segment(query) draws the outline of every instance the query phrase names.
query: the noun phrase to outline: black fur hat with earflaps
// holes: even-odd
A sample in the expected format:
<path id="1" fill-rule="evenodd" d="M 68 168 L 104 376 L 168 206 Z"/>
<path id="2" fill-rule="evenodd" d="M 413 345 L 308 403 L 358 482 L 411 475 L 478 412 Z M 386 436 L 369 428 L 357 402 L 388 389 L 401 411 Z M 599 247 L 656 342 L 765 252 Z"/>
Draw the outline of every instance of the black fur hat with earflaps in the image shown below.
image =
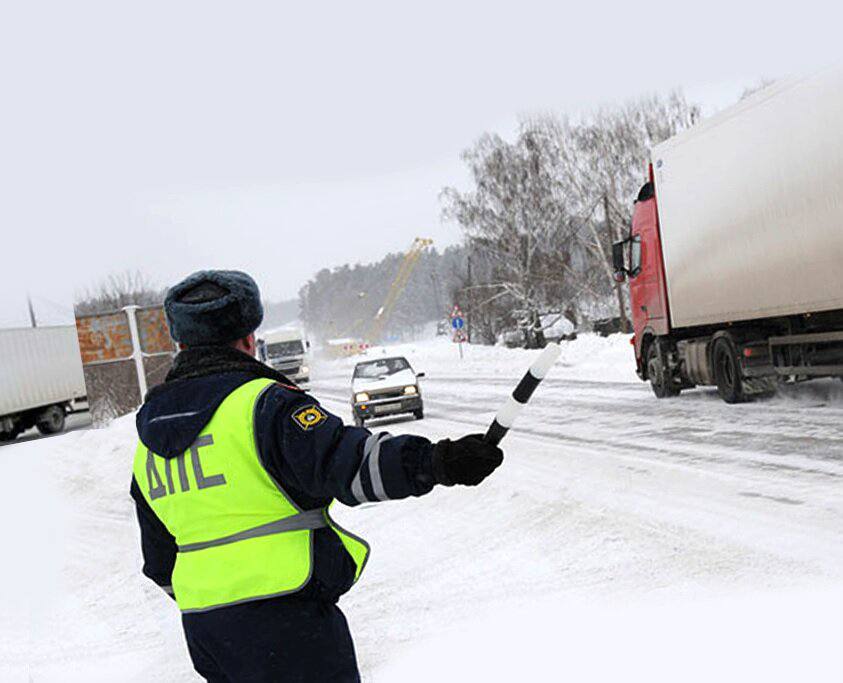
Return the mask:
<path id="1" fill-rule="evenodd" d="M 204 270 L 193 273 L 167 291 L 164 304 L 165 312 L 171 335 L 174 340 L 190 347 L 198 346 L 223 345 L 247 336 L 261 324 L 264 314 L 258 286 L 248 274 L 240 271 L 218 270 Z"/>

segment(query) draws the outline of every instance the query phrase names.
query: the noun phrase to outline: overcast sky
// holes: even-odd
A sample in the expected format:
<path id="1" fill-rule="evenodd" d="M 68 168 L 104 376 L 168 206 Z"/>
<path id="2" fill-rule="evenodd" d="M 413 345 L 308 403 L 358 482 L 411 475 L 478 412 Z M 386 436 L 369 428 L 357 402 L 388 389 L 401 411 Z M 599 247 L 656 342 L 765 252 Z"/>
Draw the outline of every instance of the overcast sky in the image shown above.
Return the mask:
<path id="1" fill-rule="evenodd" d="M 33 291 L 45 310 L 70 303 L 73 295 L 110 273 L 138 269 L 160 284 L 169 284 L 193 270 L 208 267 L 241 268 L 254 274 L 268 299 L 292 298 L 304 281 L 322 267 L 373 260 L 409 245 L 415 235 L 432 236 L 440 248 L 459 239 L 455 226 L 440 224 L 437 194 L 444 185 L 466 183 L 459 153 L 486 129 L 510 135 L 520 114 L 539 111 L 578 113 L 643 94 L 678 87 L 710 109 L 730 104 L 746 85 L 839 62 L 841 11 L 828 3 L 749 3 L 459 2 L 376 3 L 118 2 L 4 3 L 0 16 L 2 103 L 0 107 L 0 326 L 26 319 L 22 291 Z"/>

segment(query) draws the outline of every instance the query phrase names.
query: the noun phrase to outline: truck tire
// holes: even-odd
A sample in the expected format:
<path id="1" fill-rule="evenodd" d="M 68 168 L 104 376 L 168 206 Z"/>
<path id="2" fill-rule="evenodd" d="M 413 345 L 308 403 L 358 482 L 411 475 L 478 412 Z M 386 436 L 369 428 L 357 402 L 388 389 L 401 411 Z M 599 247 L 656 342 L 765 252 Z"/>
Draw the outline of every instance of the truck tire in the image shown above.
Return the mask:
<path id="1" fill-rule="evenodd" d="M 354 415 L 353 420 L 354 425 L 357 427 L 363 427 L 365 422 L 362 418 L 356 415 Z"/>
<path id="2" fill-rule="evenodd" d="M 65 426 L 65 411 L 61 406 L 53 405 L 44 410 L 38 417 L 36 425 L 39 432 L 44 435 L 54 434 L 63 431 Z"/>
<path id="3" fill-rule="evenodd" d="M 712 354 L 714 377 L 719 396 L 728 404 L 744 403 L 747 399 L 744 389 L 740 364 L 735 346 L 726 338 L 719 338 L 715 342 Z"/>
<path id="4" fill-rule="evenodd" d="M 681 390 L 672 380 L 669 369 L 664 368 L 660 355 L 658 342 L 653 341 L 648 348 L 647 353 L 647 376 L 650 382 L 652 390 L 656 397 L 660 399 L 678 396 Z"/>
<path id="5" fill-rule="evenodd" d="M 424 410 L 422 409 L 418 409 L 413 412 L 414 418 L 417 420 L 422 420 L 424 417 Z"/>

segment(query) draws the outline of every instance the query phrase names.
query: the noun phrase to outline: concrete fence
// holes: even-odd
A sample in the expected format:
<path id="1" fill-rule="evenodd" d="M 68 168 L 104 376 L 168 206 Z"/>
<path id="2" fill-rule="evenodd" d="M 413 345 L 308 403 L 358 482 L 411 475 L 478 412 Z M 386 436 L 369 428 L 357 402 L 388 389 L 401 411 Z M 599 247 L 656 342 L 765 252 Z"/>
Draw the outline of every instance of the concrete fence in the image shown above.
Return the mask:
<path id="1" fill-rule="evenodd" d="M 163 307 L 159 306 L 128 306 L 113 312 L 80 316 L 76 320 L 79 345 L 91 409 L 95 422 L 99 422 L 132 412 L 141 404 L 148 389 L 162 382 L 171 365 L 176 348 L 167 328 Z"/>

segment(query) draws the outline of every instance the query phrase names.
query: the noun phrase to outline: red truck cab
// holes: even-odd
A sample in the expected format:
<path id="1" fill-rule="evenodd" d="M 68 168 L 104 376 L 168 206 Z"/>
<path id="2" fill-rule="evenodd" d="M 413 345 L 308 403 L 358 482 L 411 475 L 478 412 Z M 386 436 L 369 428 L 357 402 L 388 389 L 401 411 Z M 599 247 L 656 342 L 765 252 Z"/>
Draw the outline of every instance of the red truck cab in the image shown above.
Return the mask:
<path id="1" fill-rule="evenodd" d="M 635 203 L 629 239 L 615 245 L 614 257 L 616 277 L 620 282 L 629 277 L 631 313 L 634 335 L 633 339 L 639 377 L 648 379 L 646 370 L 648 349 L 654 338 L 670 334 L 669 309 L 666 287 L 666 281 L 658 217 L 658 212 L 651 167 L 650 181 L 643 186 Z"/>

